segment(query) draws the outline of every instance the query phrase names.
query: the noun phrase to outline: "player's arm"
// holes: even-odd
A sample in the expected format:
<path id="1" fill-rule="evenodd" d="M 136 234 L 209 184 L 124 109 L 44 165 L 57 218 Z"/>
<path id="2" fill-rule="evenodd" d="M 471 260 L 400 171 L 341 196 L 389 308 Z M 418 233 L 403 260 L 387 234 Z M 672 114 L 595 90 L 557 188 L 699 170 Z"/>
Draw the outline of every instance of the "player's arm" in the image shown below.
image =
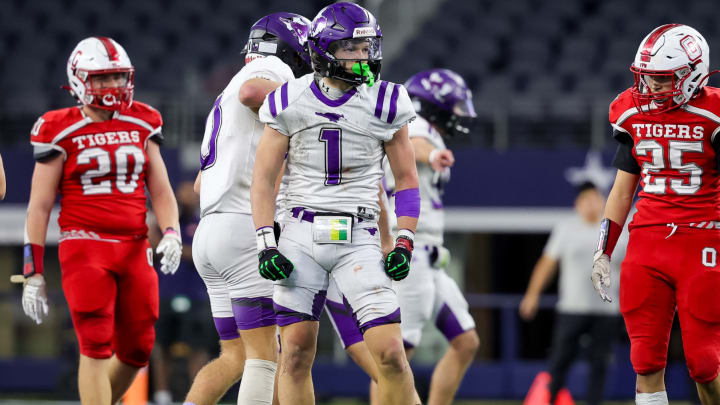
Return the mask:
<path id="1" fill-rule="evenodd" d="M 389 211 L 389 203 L 386 192 L 381 182 L 379 185 L 378 201 L 380 209 L 378 224 L 381 241 L 381 248 L 385 256 L 393 249 L 393 239 L 390 227 L 389 216 L 388 209 Z"/>
<path id="2" fill-rule="evenodd" d="M 405 125 L 394 134 L 392 139 L 385 143 L 385 149 L 395 180 L 395 212 L 397 217 L 398 231 L 394 249 L 387 256 L 385 262 L 385 270 L 389 277 L 396 281 L 402 280 L 409 274 L 411 257 L 414 244 L 414 234 L 420 212 L 420 204 L 419 183 L 413 148 L 408 136 L 408 129 Z"/>
<path id="3" fill-rule="evenodd" d="M 194 182 L 193 187 L 193 191 L 198 195 L 200 195 L 201 181 L 201 177 L 202 171 L 199 171 Z"/>
<path id="4" fill-rule="evenodd" d="M 3 165 L 2 157 L 0 154 L 0 200 L 4 199 L 6 194 L 6 180 L 5 173 Z"/>
<path id="5" fill-rule="evenodd" d="M 33 174 L 30 197 L 27 211 L 25 243 L 34 244 L 40 246 L 44 246 L 46 241 L 46 235 L 50 216 L 56 197 L 57 191 L 63 170 L 63 158 L 61 154 L 58 154 L 49 160 L 36 162 Z"/>
<path id="6" fill-rule="evenodd" d="M 393 139 L 385 143 L 385 149 L 391 169 L 395 179 L 396 211 L 398 225 L 398 229 L 406 229 L 414 232 L 416 228 L 419 214 L 419 206 L 420 202 L 419 191 L 419 184 L 417 170 L 415 163 L 413 146 L 409 139 L 407 124 L 394 134 Z"/>
<path id="7" fill-rule="evenodd" d="M 455 160 L 452 151 L 448 149 L 439 149 L 426 139 L 422 137 L 412 137 L 410 140 L 413 146 L 415 153 L 415 158 L 418 163 L 430 164 L 434 170 L 439 171 L 443 170 L 444 168 L 453 166 Z"/>
<path id="8" fill-rule="evenodd" d="M 165 232 L 156 249 L 156 254 L 162 254 L 161 265 L 161 271 L 165 274 L 174 274 L 179 265 L 182 253 L 182 243 L 179 229 L 179 218 L 177 201 L 169 181 L 168 174 L 158 144 L 154 142 L 148 142 L 147 150 L 148 158 L 148 172 L 146 178 L 147 185 L 153 208 L 159 227 Z"/>
<path id="9" fill-rule="evenodd" d="M 289 138 L 266 124 L 264 131 L 257 148 L 251 188 L 251 202 L 253 219 L 256 228 L 272 227 L 274 218 L 275 206 L 276 183 L 281 173 L 284 156 L 288 149 Z"/>
<path id="10" fill-rule="evenodd" d="M 262 277 L 273 281 L 287 278 L 294 269 L 294 265 L 278 251 L 274 233 L 274 215 L 276 203 L 276 183 L 281 173 L 285 154 L 288 150 L 289 138 L 266 124 L 264 131 L 257 148 L 251 188 L 251 202 L 252 214 L 256 230 L 256 240 L 258 252 L 259 272 Z"/>
<path id="11" fill-rule="evenodd" d="M 259 109 L 262 105 L 267 95 L 281 85 L 283 83 L 260 78 L 252 78 L 243 83 L 243 84 L 238 91 L 238 98 L 241 103 L 257 113 Z"/>
<path id="12" fill-rule="evenodd" d="M 640 177 L 640 175 L 627 172 L 622 170 L 618 170 L 615 181 L 611 190 L 605 207 L 604 218 L 608 218 L 618 224 L 622 228 L 630 211 Z"/>
<path id="13" fill-rule="evenodd" d="M 557 272 L 557 259 L 544 253 L 537 262 L 534 267 L 528 287 L 519 307 L 519 312 L 522 318 L 528 320 L 533 318 L 537 312 L 539 299 L 542 292 Z"/>

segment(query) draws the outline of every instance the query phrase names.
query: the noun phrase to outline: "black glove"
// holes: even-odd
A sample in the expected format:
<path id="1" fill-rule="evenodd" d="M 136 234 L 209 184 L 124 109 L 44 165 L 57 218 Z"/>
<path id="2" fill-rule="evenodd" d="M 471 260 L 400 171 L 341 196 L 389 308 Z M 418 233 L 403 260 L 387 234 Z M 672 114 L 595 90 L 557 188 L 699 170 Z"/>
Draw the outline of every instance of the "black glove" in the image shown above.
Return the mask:
<path id="1" fill-rule="evenodd" d="M 274 281 L 288 278 L 294 269 L 294 265 L 275 248 L 270 248 L 264 250 L 258 254 L 259 258 L 259 270 L 261 277 Z"/>
<path id="2" fill-rule="evenodd" d="M 386 273 L 392 280 L 397 281 L 403 280 L 409 274 L 412 255 L 413 241 L 405 237 L 401 236 L 396 239 L 395 248 L 387 255 L 385 262 L 385 269 Z"/>

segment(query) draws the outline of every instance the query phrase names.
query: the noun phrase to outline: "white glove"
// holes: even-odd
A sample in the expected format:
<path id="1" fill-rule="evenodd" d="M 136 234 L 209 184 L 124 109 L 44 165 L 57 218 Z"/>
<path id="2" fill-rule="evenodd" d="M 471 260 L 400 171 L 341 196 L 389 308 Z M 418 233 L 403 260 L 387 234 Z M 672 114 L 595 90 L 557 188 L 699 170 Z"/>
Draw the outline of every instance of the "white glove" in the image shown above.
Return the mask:
<path id="1" fill-rule="evenodd" d="M 42 324 L 42 318 L 47 316 L 49 312 L 46 290 L 46 284 L 44 278 L 41 274 L 35 274 L 25 280 L 23 288 L 22 301 L 23 309 L 26 315 L 32 319 L 38 324 Z"/>
<path id="2" fill-rule="evenodd" d="M 599 251 L 595 254 L 591 276 L 592 283 L 595 289 L 603 300 L 608 302 L 612 302 L 612 299 L 607 292 L 605 288 L 610 287 L 611 283 L 610 264 L 610 257 L 601 251 Z"/>
<path id="3" fill-rule="evenodd" d="M 161 264 L 161 270 L 163 274 L 174 274 L 177 270 L 179 266 L 182 254 L 182 242 L 180 236 L 176 231 L 169 229 L 164 234 L 156 249 L 156 254 L 162 254 L 163 256 L 160 262 Z"/>

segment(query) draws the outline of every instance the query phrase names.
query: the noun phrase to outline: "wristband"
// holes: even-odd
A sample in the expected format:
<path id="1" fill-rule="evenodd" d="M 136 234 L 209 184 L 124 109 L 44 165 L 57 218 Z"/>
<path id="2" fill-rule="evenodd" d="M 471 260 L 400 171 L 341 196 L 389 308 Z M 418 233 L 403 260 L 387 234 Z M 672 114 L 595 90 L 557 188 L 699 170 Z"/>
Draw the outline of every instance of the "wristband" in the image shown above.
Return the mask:
<path id="1" fill-rule="evenodd" d="M 438 149 L 433 149 L 429 154 L 428 159 L 428 163 L 431 164 L 437 156 L 437 154 L 441 151 Z"/>
<path id="2" fill-rule="evenodd" d="M 397 217 L 404 216 L 415 218 L 418 218 L 420 213 L 420 195 L 418 187 L 414 188 L 397 191 L 395 195 L 395 212 Z"/>
<path id="3" fill-rule="evenodd" d="M 261 252 L 267 249 L 273 248 L 277 248 L 277 244 L 275 239 L 274 226 L 264 226 L 256 229 L 256 235 L 257 251 Z"/>
<path id="4" fill-rule="evenodd" d="M 177 239 L 181 239 L 181 236 L 178 231 L 171 227 L 167 227 L 163 233 L 163 237 L 164 236 L 168 234 L 173 234 L 179 238 Z"/>
<path id="5" fill-rule="evenodd" d="M 607 218 L 604 218 L 601 223 L 600 233 L 596 253 L 601 252 L 609 257 L 611 257 L 622 230 L 622 226 Z"/>
<path id="6" fill-rule="evenodd" d="M 395 247 L 402 247 L 412 252 L 414 247 L 414 233 L 407 229 L 402 229 L 398 231 L 398 236 L 396 239 Z"/>
<path id="7" fill-rule="evenodd" d="M 31 243 L 26 243 L 23 250 L 24 255 L 23 266 L 23 274 L 25 278 L 27 278 L 35 274 L 43 274 L 43 266 L 44 246 Z"/>

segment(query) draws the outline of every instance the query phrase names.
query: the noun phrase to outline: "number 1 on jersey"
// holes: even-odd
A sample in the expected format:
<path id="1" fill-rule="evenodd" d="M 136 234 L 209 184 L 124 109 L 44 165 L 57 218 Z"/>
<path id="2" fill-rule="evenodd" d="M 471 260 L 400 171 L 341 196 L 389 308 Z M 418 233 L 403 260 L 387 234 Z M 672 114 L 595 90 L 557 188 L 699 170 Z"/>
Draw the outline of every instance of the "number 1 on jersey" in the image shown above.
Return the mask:
<path id="1" fill-rule="evenodd" d="M 322 128 L 320 132 L 319 140 L 325 144 L 325 185 L 337 185 L 341 183 L 342 179 L 342 173 L 341 169 L 342 163 L 342 131 L 338 128 Z"/>

